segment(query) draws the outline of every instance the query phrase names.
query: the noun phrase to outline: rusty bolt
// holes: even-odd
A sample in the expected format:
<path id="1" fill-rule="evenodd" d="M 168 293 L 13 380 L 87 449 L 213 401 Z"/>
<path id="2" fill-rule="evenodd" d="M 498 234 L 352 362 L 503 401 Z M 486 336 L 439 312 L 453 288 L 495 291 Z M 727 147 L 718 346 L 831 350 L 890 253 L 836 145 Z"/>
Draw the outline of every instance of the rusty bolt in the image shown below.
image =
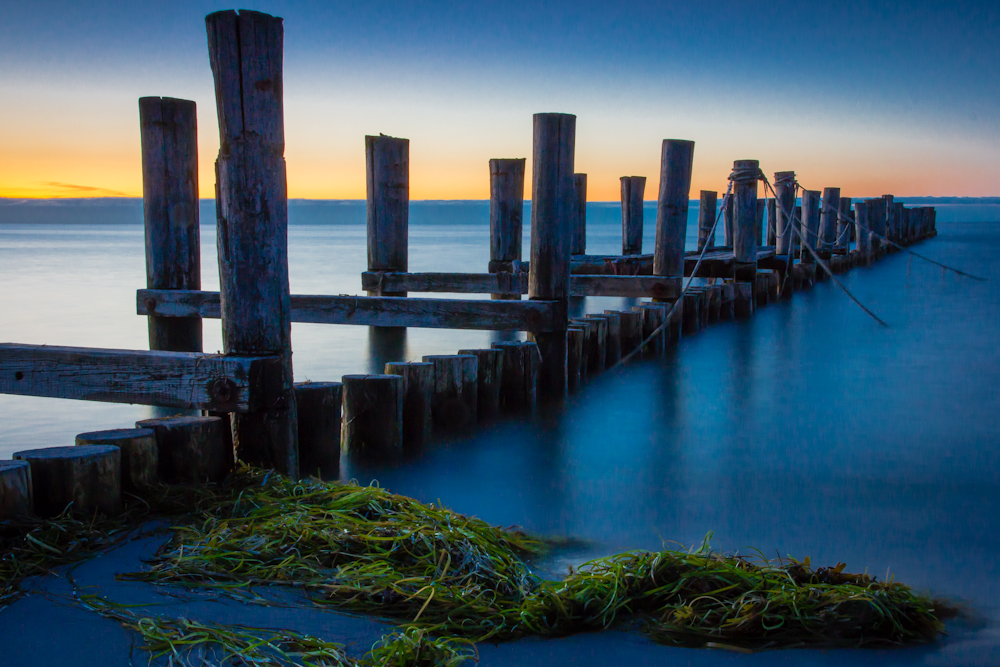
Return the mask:
<path id="1" fill-rule="evenodd" d="M 150 312 L 155 310 L 157 303 L 155 299 L 151 297 L 147 297 L 144 301 L 145 306 L 147 311 Z"/>
<path id="2" fill-rule="evenodd" d="M 235 386 L 229 379 L 218 379 L 213 384 L 211 390 L 212 396 L 215 401 L 222 403 L 229 403 L 233 398 Z"/>

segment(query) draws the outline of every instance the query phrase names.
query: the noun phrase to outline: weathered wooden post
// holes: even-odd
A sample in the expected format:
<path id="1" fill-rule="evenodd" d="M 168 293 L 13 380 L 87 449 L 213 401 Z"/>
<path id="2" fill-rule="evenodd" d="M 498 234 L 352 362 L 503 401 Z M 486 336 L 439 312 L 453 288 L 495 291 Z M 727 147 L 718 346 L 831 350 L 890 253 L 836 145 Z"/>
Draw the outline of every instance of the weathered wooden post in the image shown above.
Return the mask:
<path id="1" fill-rule="evenodd" d="M 848 197 L 841 197 L 839 204 L 837 226 L 837 238 L 835 246 L 835 250 L 842 254 L 847 254 L 850 246 L 850 236 L 849 229 L 852 225 L 850 220 L 852 208 L 852 198 Z"/>
<path id="2" fill-rule="evenodd" d="M 573 186 L 576 116 L 568 114 L 545 113 L 534 115 L 531 252 L 528 294 L 531 299 L 558 301 L 564 309 L 568 307 L 570 271 L 570 215 L 573 209 L 574 190 Z M 541 358 L 538 379 L 539 393 L 546 398 L 559 399 L 565 395 L 567 384 L 567 346 L 565 324 L 561 329 L 549 332 L 528 332 L 531 339 L 537 343 Z"/>
<path id="3" fill-rule="evenodd" d="M 715 245 L 715 235 L 713 228 L 715 224 L 717 213 L 717 192 L 702 190 L 700 193 L 700 198 L 698 224 L 698 250 L 700 251 L 706 247 L 711 248 Z"/>
<path id="4" fill-rule="evenodd" d="M 264 412 L 232 415 L 234 441 L 241 458 L 250 463 L 272 467 L 292 477 L 298 477 L 297 420 L 292 370 L 287 231 L 287 193 L 285 169 L 282 78 L 283 38 L 282 19 L 258 12 L 229 10 L 206 16 L 210 59 L 215 81 L 221 147 L 216 164 L 216 198 L 223 341 L 225 354 L 262 356 L 275 355 L 281 358 L 280 376 L 275 384 L 273 402 Z"/>
<path id="5" fill-rule="evenodd" d="M 777 210 L 776 201 L 773 197 L 767 199 L 767 246 L 776 246 L 776 240 L 777 236 L 776 229 L 776 222 Z"/>
<path id="6" fill-rule="evenodd" d="M 409 146 L 409 140 L 380 135 L 365 137 L 366 158 L 367 226 L 368 271 L 407 272 L 408 268 Z M 406 292 L 390 292 L 378 289 L 368 293 L 373 296 L 406 296 Z"/>
<path id="7" fill-rule="evenodd" d="M 728 201 L 724 199 L 723 221 L 724 227 L 724 242 L 725 246 L 732 248 L 734 244 L 734 231 L 733 227 L 734 211 L 733 195 L 731 192 Z"/>
<path id="8" fill-rule="evenodd" d="M 571 245 L 571 255 L 586 254 L 586 224 L 587 212 L 586 208 L 587 196 L 587 174 L 578 173 L 573 176 L 574 190 L 573 213 Z"/>
<path id="9" fill-rule="evenodd" d="M 757 196 L 757 185 L 760 173 L 758 160 L 735 160 L 731 178 L 733 182 L 733 227 L 734 277 L 736 281 L 756 282 L 757 266 L 757 239 L 756 228 Z"/>
<path id="10" fill-rule="evenodd" d="M 640 312 L 629 311 L 619 312 L 621 327 L 621 350 L 623 356 L 630 354 L 636 349 L 642 340 L 642 321 Z"/>
<path id="11" fill-rule="evenodd" d="M 840 188 L 824 188 L 821 209 L 819 239 L 814 247 L 823 259 L 829 258 L 837 237 L 837 214 L 839 210 Z"/>
<path id="12" fill-rule="evenodd" d="M 338 382 L 307 382 L 295 384 L 296 404 L 298 415 L 299 437 L 300 471 L 305 476 L 312 475 L 327 479 L 339 476 L 342 397 L 342 384 Z"/>
<path id="13" fill-rule="evenodd" d="M 430 441 L 433 423 L 432 408 L 434 389 L 434 364 L 425 362 L 390 362 L 385 365 L 385 375 L 399 375 L 402 379 L 402 443 L 404 450 L 415 450 Z"/>
<path id="14" fill-rule="evenodd" d="M 120 480 L 122 491 L 134 494 L 140 494 L 154 486 L 158 481 L 158 449 L 155 434 L 152 429 L 118 429 L 78 434 L 75 439 L 76 446 L 107 445 L 118 447 L 120 451 Z"/>
<path id="15" fill-rule="evenodd" d="M 397 459 L 402 454 L 403 432 L 403 378 L 398 375 L 347 375 L 342 378 L 343 387 L 342 392 L 343 397 L 341 427 L 341 449 L 351 458 L 361 461 L 389 461 Z"/>
<path id="16" fill-rule="evenodd" d="M 646 177 L 638 176 L 622 176 L 621 184 L 623 255 L 641 254 L 642 250 L 643 226 L 643 200 Z"/>
<path id="17" fill-rule="evenodd" d="M 196 102 L 171 98 L 143 97 L 139 102 L 142 154 L 143 192 L 147 289 L 201 290 L 198 168 Z M 150 350 L 196 352 L 203 351 L 201 318 L 169 318 L 148 316 L 149 344 Z"/>
<path id="18" fill-rule="evenodd" d="M 459 350 L 457 354 L 474 356 L 478 359 L 477 374 L 477 404 L 476 413 L 478 421 L 482 422 L 494 419 L 499 415 L 500 401 L 500 391 L 503 367 L 502 360 L 502 352 L 495 349 L 489 348 L 487 349 L 469 349 Z"/>
<path id="19" fill-rule="evenodd" d="M 895 225 L 895 237 L 893 240 L 897 243 L 902 244 L 905 237 L 903 229 L 903 213 L 904 207 L 902 202 L 894 202 L 893 204 Z"/>
<path id="20" fill-rule="evenodd" d="M 584 356 L 584 350 L 585 334 L 584 329 L 578 326 L 570 326 L 567 330 L 567 348 L 568 352 L 567 369 L 567 385 L 569 393 L 574 393 L 578 391 L 581 385 L 581 368 Z"/>
<path id="21" fill-rule="evenodd" d="M 606 368 L 610 368 L 619 362 L 622 355 L 621 318 L 619 311 L 605 310 L 603 315 L 608 322 L 608 333 L 606 349 Z"/>
<path id="22" fill-rule="evenodd" d="M 764 246 L 764 216 L 766 205 L 766 200 L 762 198 L 758 198 L 757 202 L 756 219 L 756 238 L 758 247 Z"/>
<path id="23" fill-rule="evenodd" d="M 537 389 L 540 361 L 539 348 L 534 342 L 506 341 L 493 343 L 491 347 L 502 352 L 502 371 L 500 397 L 502 409 L 508 413 L 519 412 L 533 412 L 537 405 Z"/>
<path id="24" fill-rule="evenodd" d="M 862 200 L 855 203 L 855 215 L 856 237 L 857 241 L 856 248 L 860 264 L 861 263 L 866 265 L 871 263 L 871 250 L 869 232 L 869 211 L 871 207 L 871 200 Z"/>
<path id="25" fill-rule="evenodd" d="M 596 367 L 595 360 L 598 354 L 597 350 L 598 342 L 598 326 L 596 322 L 587 318 L 575 318 L 569 322 L 571 326 L 583 329 L 583 352 L 580 369 L 581 381 L 585 381 L 592 375 L 596 376 L 602 371 Z"/>
<path id="26" fill-rule="evenodd" d="M 806 243 L 818 252 L 817 246 L 819 237 L 820 213 L 820 198 L 821 194 L 819 191 L 803 190 L 801 209 L 801 227 L 800 231 L 803 239 L 803 245 L 800 251 L 800 259 L 802 263 L 807 264 L 815 263 L 815 259 L 806 247 Z"/>
<path id="27" fill-rule="evenodd" d="M 776 196 L 775 217 L 775 254 L 781 256 L 787 256 L 790 264 L 794 256 L 795 240 L 793 227 L 797 222 L 789 216 L 794 216 L 796 194 L 795 171 L 783 171 L 774 173 L 774 187 Z"/>
<path id="28" fill-rule="evenodd" d="M 595 376 L 605 371 L 606 363 L 606 357 L 608 330 L 608 322 L 600 316 L 592 315 L 587 315 L 581 320 L 586 321 L 588 320 L 594 323 L 594 344 L 590 350 L 590 355 L 587 362 L 588 376 Z"/>
<path id="29" fill-rule="evenodd" d="M 684 275 L 685 245 L 694 145 L 694 141 L 671 139 L 666 139 L 662 141 L 661 156 L 660 183 L 657 211 L 655 245 L 653 259 L 653 275 L 677 278 L 679 283 Z"/>
<path id="30" fill-rule="evenodd" d="M 200 483 L 221 481 L 233 470 L 234 454 L 222 418 L 213 417 L 173 417 L 142 420 L 136 422 L 136 428 L 153 430 L 156 438 L 159 480 L 169 483 L 182 482 Z"/>
<path id="31" fill-rule="evenodd" d="M 885 235 L 888 240 L 893 241 L 897 241 L 897 231 L 896 233 L 897 222 L 895 214 L 896 210 L 894 204 L 894 196 L 890 194 L 882 195 L 886 208 L 886 231 Z M 892 246 L 887 246 L 886 251 L 892 251 Z"/>
<path id="32" fill-rule="evenodd" d="M 434 391 L 432 399 L 432 416 L 435 427 L 445 430 L 469 428 L 476 423 L 478 398 L 478 361 L 475 355 L 458 355 L 425 355 L 421 360 L 434 365 Z"/>
<path id="33" fill-rule="evenodd" d="M 87 516 L 99 512 L 112 517 L 121 511 L 121 487 L 120 483 L 121 457 L 119 447 L 107 445 L 90 445 L 46 448 L 18 452 L 13 455 L 13 459 L 27 461 L 30 467 L 32 482 L 32 493 L 35 513 L 44 518 L 54 517 L 71 505 L 72 514 Z"/>
<path id="34" fill-rule="evenodd" d="M 875 259 L 879 258 L 883 252 L 883 245 L 880 237 L 884 237 L 886 230 L 886 201 L 882 198 L 876 198 L 871 200 L 868 214 L 869 218 L 869 229 L 875 235 L 872 241 L 872 258 Z"/>
<path id="35" fill-rule="evenodd" d="M 30 516 L 33 512 L 33 502 L 30 466 L 27 461 L 13 460 L 9 461 L 0 461 L 0 521 Z"/>
<path id="36" fill-rule="evenodd" d="M 510 273 L 516 281 L 522 254 L 523 202 L 525 161 L 524 157 L 514 159 L 493 159 L 489 160 L 490 176 L 490 261 L 488 269 L 490 273 Z M 520 300 L 520 294 L 493 294 L 491 298 L 498 300 Z"/>

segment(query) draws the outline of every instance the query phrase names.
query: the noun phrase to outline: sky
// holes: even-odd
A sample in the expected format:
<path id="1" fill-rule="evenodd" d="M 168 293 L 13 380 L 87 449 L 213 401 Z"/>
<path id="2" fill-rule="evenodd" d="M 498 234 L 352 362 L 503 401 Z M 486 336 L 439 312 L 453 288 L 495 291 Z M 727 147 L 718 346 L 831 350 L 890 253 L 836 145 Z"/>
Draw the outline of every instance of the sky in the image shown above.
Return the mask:
<path id="1" fill-rule="evenodd" d="M 647 175 L 646 200 L 656 200 L 661 142 L 666 138 L 695 140 L 692 198 L 702 189 L 723 190 L 734 159 L 759 159 L 766 174 L 793 169 L 807 188 L 841 187 L 845 196 L 1000 196 L 1000 2 L 811 2 L 807 0 L 635 2 L 545 1 L 461 2 L 303 0 L 242 3 L 246 7 L 285 18 L 284 86 L 288 191 L 291 198 L 364 199 L 364 135 L 383 133 L 410 139 L 411 199 L 488 199 L 488 159 L 531 156 L 532 113 L 552 111 L 577 114 L 576 171 L 587 174 L 590 201 L 618 201 L 621 175 Z M 0 197 L 142 196 L 138 97 L 154 95 L 192 99 L 198 104 L 200 192 L 211 198 L 219 136 L 203 16 L 230 6 L 209 1 L 0 1 Z"/>

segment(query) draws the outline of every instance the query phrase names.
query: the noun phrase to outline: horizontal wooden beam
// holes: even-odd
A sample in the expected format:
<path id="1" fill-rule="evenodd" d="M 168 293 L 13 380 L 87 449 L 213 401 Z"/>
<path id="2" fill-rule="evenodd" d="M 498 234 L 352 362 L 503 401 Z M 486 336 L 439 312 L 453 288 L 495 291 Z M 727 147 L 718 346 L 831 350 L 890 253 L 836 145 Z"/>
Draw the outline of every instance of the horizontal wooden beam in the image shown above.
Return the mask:
<path id="1" fill-rule="evenodd" d="M 362 277 L 362 288 L 371 291 L 381 290 L 393 292 L 439 292 L 509 294 L 517 295 L 527 293 L 527 273 L 493 273 L 413 273 L 391 272 L 363 272 Z M 681 279 L 646 276 L 610 275 L 572 275 L 570 285 L 570 294 L 574 296 L 589 296 L 650 297 L 662 299 L 677 299 L 681 290 Z"/>
<path id="2" fill-rule="evenodd" d="M 44 397 L 160 406 L 185 409 L 211 410 L 221 412 L 256 412 L 270 404 L 278 394 L 275 384 L 280 376 L 280 360 L 276 357 L 242 357 L 179 352 L 145 351 L 29 345 L 0 343 L 0 393 Z"/>
<path id="3" fill-rule="evenodd" d="M 602 275 L 642 275 L 647 276 L 652 275 L 653 259 L 650 253 L 640 255 L 575 255 L 571 263 L 571 274 Z M 734 256 L 731 247 L 716 247 L 707 251 L 698 270 L 698 277 L 726 277 L 734 262 Z M 688 251 L 685 257 L 685 276 L 692 276 L 700 253 L 696 251 Z M 758 261 L 773 257 L 775 253 L 773 245 L 758 248 Z"/>
<path id="4" fill-rule="evenodd" d="M 326 295 L 291 295 L 291 318 L 293 322 L 374 326 L 548 332 L 564 329 L 566 320 L 565 305 L 556 301 L 528 300 L 522 301 L 427 299 L 400 297 L 331 296 Z M 137 290 L 137 314 L 167 317 L 187 317 L 220 318 L 220 295 L 216 292 L 181 290 Z"/>

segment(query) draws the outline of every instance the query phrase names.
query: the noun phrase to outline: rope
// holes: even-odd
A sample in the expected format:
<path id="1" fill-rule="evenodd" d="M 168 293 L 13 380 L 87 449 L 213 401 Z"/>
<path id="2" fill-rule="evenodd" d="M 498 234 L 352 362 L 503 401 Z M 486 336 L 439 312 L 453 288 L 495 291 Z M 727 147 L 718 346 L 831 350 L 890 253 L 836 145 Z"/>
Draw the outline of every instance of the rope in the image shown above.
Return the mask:
<path id="1" fill-rule="evenodd" d="M 662 332 L 670 323 L 674 312 L 682 303 L 685 295 L 690 287 L 709 247 L 707 241 L 700 253 L 691 276 L 682 290 L 681 294 L 666 314 L 665 321 L 659 326 L 633 350 L 614 364 L 608 371 L 614 369 L 628 361 L 644 349 L 646 345 Z M 719 213 L 707 237 L 711 239 L 723 215 L 731 196 L 733 180 L 731 176 Z"/>
<path id="2" fill-rule="evenodd" d="M 858 298 L 853 295 L 833 273 L 829 267 L 819 256 L 817 252 L 799 231 L 797 227 L 793 226 L 795 233 L 804 246 L 812 255 L 815 260 L 848 297 L 853 301 L 865 312 L 884 327 L 888 328 L 889 325 L 861 302 Z M 766 187 L 774 192 L 765 175 L 763 179 Z"/>

